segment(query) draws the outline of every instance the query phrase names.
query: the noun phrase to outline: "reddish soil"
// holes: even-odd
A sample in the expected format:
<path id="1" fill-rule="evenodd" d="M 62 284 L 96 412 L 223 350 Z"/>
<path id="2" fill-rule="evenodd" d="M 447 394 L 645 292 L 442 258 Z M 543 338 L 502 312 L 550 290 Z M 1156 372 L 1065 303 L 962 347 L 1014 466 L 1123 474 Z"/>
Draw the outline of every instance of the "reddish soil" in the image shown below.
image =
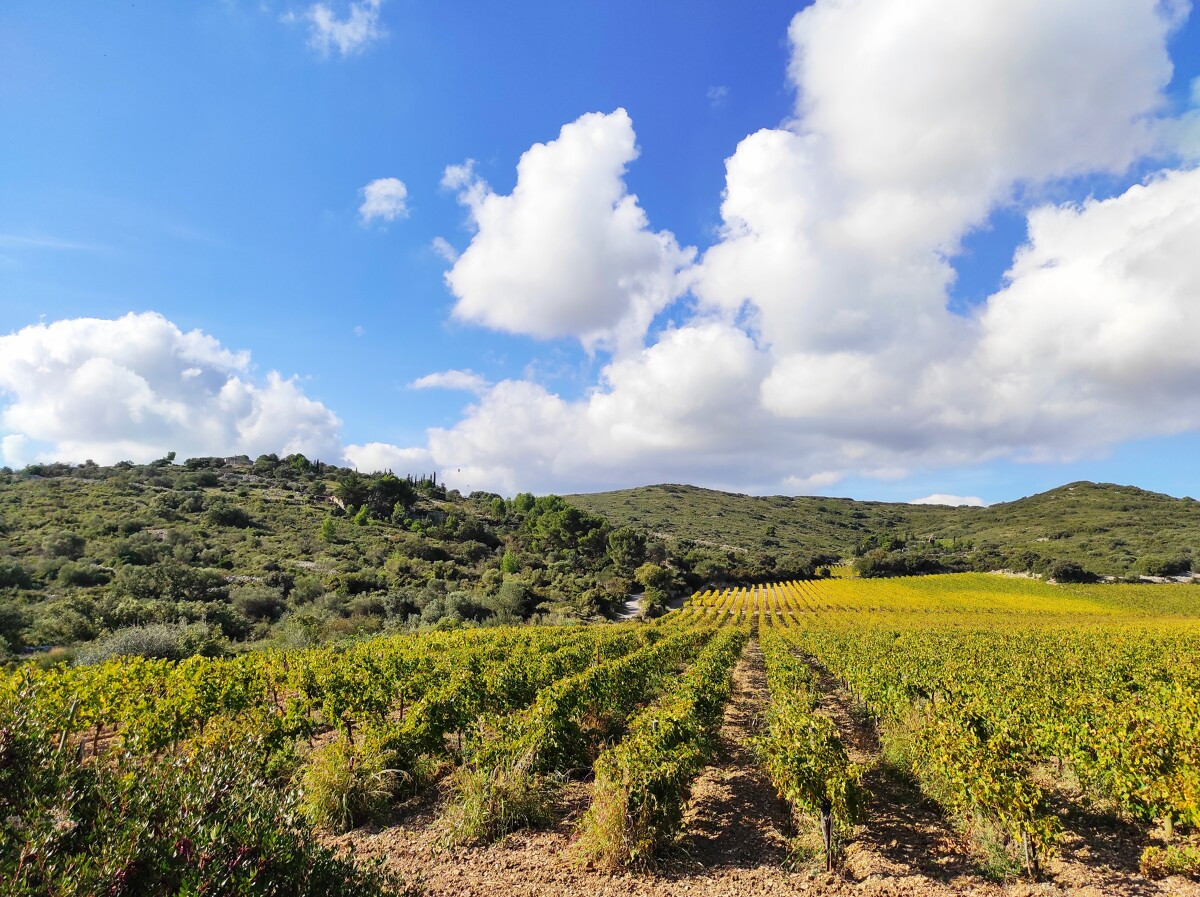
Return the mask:
<path id="1" fill-rule="evenodd" d="M 683 834 L 655 872 L 608 875 L 582 865 L 573 853 L 574 827 L 590 802 L 590 784 L 570 782 L 563 793 L 554 825 L 543 831 L 518 832 L 490 846 L 444 850 L 437 847 L 440 796 L 434 793 L 398 810 L 392 825 L 362 829 L 329 840 L 343 852 L 360 858 L 381 858 L 388 868 L 423 885 L 429 895 L 475 895 L 479 897 L 614 897 L 618 895 L 733 897 L 740 895 L 863 895 L 867 897 L 962 895 L 1002 897 L 1130 895 L 1200 897 L 1200 884 L 1175 878 L 1153 883 L 1137 874 L 1137 860 L 1145 835 L 1113 828 L 1094 819 L 1066 819 L 1063 858 L 1054 862 L 1047 881 L 998 883 L 981 876 L 965 842 L 918 791 L 879 762 L 879 746 L 873 727 L 855 712 L 851 696 L 832 678 L 822 677 L 823 709 L 839 728 L 855 759 L 870 768 L 864 781 L 870 793 L 867 818 L 847 848 L 842 870 L 833 874 L 804 866 L 793 872 L 786 867 L 791 816 L 757 766 L 749 745 L 768 699 L 761 653 L 753 642 L 734 671 L 735 691 L 723 718 L 719 754 L 694 785 Z"/>

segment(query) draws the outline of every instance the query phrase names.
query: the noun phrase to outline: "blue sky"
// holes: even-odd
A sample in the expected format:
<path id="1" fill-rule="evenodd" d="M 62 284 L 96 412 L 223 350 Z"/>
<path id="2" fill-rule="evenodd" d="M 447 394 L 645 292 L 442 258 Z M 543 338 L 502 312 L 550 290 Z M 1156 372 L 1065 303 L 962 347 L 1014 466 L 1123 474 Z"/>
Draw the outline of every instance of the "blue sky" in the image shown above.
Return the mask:
<path id="1" fill-rule="evenodd" d="M 1186 5 L 1066 3 L 1052 15 L 1031 4 L 982 3 L 968 13 L 931 0 L 883 15 L 873 4 L 580 3 L 214 2 L 148 5 L 7 4 L 0 16 L 0 422 L 4 461 L 299 450 L 372 468 L 437 469 L 460 487 L 567 491 L 671 480 L 756 492 L 814 492 L 901 501 L 937 493 L 1002 501 L 1081 477 L 1127 482 L 1180 495 L 1193 493 L 1200 371 L 1189 350 L 1200 319 L 1200 278 L 1184 249 L 1193 237 L 1200 29 Z M 372 217 L 362 213 L 366 186 L 383 178 L 403 182 L 404 202 Z M 1017 248 L 1028 243 L 1028 271 L 1006 280 Z M 1042 211 L 1045 233 L 1031 241 L 1029 215 Z M 1072 340 L 1046 337 L 1080 319 Z M 452 185 L 445 171 L 475 159 Z"/>

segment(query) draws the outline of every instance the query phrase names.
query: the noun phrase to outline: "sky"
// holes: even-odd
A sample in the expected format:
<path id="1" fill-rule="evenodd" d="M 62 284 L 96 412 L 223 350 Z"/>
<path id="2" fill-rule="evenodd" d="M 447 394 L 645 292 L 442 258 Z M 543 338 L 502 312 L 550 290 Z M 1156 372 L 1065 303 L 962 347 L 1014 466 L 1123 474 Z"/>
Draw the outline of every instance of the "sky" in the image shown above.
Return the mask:
<path id="1" fill-rule="evenodd" d="M 1080 479 L 1125 483 L 1177 495 L 1195 494 L 1200 432 L 1200 20 L 1183 0 L 909 0 L 551 3 L 224 0 L 124 5 L 15 0 L 0 8 L 0 464 L 296 452 L 369 471 L 432 472 L 461 490 L 575 492 L 676 481 L 755 494 L 817 494 L 892 501 L 1001 502 Z"/>

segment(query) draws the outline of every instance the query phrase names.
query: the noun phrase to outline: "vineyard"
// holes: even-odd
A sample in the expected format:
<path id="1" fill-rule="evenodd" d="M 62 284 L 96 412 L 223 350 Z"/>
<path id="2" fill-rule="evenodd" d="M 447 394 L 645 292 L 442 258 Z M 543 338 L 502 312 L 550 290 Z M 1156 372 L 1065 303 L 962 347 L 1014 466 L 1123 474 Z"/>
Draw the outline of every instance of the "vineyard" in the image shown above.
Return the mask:
<path id="1" fill-rule="evenodd" d="M 626 893 L 631 882 L 651 893 L 856 892 L 883 879 L 920 877 L 912 893 L 1003 892 L 1038 880 L 1107 892 L 1186 893 L 1200 866 L 1200 590 L 1187 586 L 1063 586 L 983 574 L 872 580 L 837 577 L 695 593 L 677 610 L 651 623 L 471 628 L 377 637 L 337 646 L 171 661 L 123 658 L 91 666 L 23 667 L 0 681 L 0 876 L 10 894 Z M 934 860 L 913 859 L 920 819 Z M 1116 834 L 1129 848 L 1104 852 Z"/>

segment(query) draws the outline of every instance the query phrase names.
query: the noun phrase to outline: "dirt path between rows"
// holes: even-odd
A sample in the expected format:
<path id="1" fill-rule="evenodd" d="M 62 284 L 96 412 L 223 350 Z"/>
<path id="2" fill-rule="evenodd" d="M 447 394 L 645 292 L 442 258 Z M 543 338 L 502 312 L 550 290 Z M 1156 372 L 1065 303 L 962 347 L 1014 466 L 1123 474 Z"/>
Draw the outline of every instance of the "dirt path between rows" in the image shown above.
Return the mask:
<path id="1" fill-rule="evenodd" d="M 590 804 L 590 783 L 570 782 L 564 790 L 554 824 L 546 830 L 519 832 L 491 846 L 445 850 L 437 846 L 440 796 L 434 792 L 398 811 L 391 825 L 361 829 L 329 841 L 343 853 L 361 859 L 379 858 L 390 869 L 423 884 L 429 897 L 542 897 L 617 897 L 624 894 L 657 897 L 778 897 L 782 895 L 819 895 L 867 897 L 1000 897 L 1136 895 L 1200 896 L 1191 883 L 1173 879 L 1157 884 L 1142 880 L 1130 890 L 1131 878 L 1100 875 L 1077 865 L 1074 873 L 1052 882 L 997 884 L 980 877 L 962 841 L 916 789 L 888 772 L 878 761 L 879 749 L 873 726 L 855 715 L 852 696 L 832 677 L 821 677 L 822 711 L 834 720 L 856 761 L 871 765 L 864 782 L 870 794 L 868 818 L 847 849 L 844 870 L 835 874 L 808 868 L 790 872 L 785 866 L 790 815 L 756 762 L 750 744 L 769 701 L 762 655 L 753 641 L 733 671 L 733 694 L 723 716 L 718 754 L 695 783 L 683 833 L 656 873 L 606 874 L 579 864 L 573 850 L 575 825 Z"/>
<path id="2" fill-rule="evenodd" d="M 918 789 L 893 773 L 882 761 L 880 745 L 874 724 L 858 712 L 854 698 L 841 682 L 814 665 L 821 698 L 819 710 L 833 721 L 852 760 L 866 768 L 862 784 L 868 795 L 865 820 L 846 849 L 844 874 L 859 885 L 887 881 L 898 887 L 910 884 L 916 893 L 937 894 L 989 893 L 992 885 L 978 876 L 966 845 L 942 817 L 936 805 L 926 800 Z"/>
<path id="3" fill-rule="evenodd" d="M 780 866 L 786 855 L 787 813 L 768 780 L 757 768 L 749 743 L 768 700 L 762 654 L 753 643 L 733 671 L 733 694 L 722 719 L 720 747 L 713 763 L 697 778 L 685 820 L 685 831 L 656 872 L 605 874 L 580 864 L 572 852 L 575 825 L 590 803 L 590 783 L 576 781 L 566 786 L 555 825 L 545 831 L 519 832 L 491 846 L 444 850 L 437 848 L 437 799 L 432 797 L 411 807 L 392 826 L 361 829 L 331 841 L 340 850 L 361 859 L 382 858 L 387 867 L 410 879 L 422 881 L 429 895 L 477 895 L 481 897 L 532 897 L 549 894 L 558 897 L 612 897 L 635 894 L 656 897 L 744 897 L 814 893 L 810 878 L 789 873 Z"/>
<path id="4" fill-rule="evenodd" d="M 855 699 L 842 683 L 813 663 L 821 696 L 820 710 L 835 723 L 853 761 L 868 767 L 862 783 L 868 793 L 867 818 L 846 851 L 844 874 L 864 890 L 874 882 L 898 889 L 908 887 L 914 893 L 937 895 L 1003 895 L 1009 897 L 1052 894 L 1076 897 L 1200 897 L 1200 885 L 1175 876 L 1155 883 L 1136 871 L 1144 837 L 1137 826 L 1079 809 L 1078 794 L 1071 795 L 1074 800 L 1061 802 L 1063 829 L 1058 855 L 1049 861 L 1046 882 L 1016 881 L 1001 884 L 982 877 L 965 838 L 954 831 L 935 804 L 923 796 L 918 788 L 884 764 L 875 725 L 858 712 Z"/>

